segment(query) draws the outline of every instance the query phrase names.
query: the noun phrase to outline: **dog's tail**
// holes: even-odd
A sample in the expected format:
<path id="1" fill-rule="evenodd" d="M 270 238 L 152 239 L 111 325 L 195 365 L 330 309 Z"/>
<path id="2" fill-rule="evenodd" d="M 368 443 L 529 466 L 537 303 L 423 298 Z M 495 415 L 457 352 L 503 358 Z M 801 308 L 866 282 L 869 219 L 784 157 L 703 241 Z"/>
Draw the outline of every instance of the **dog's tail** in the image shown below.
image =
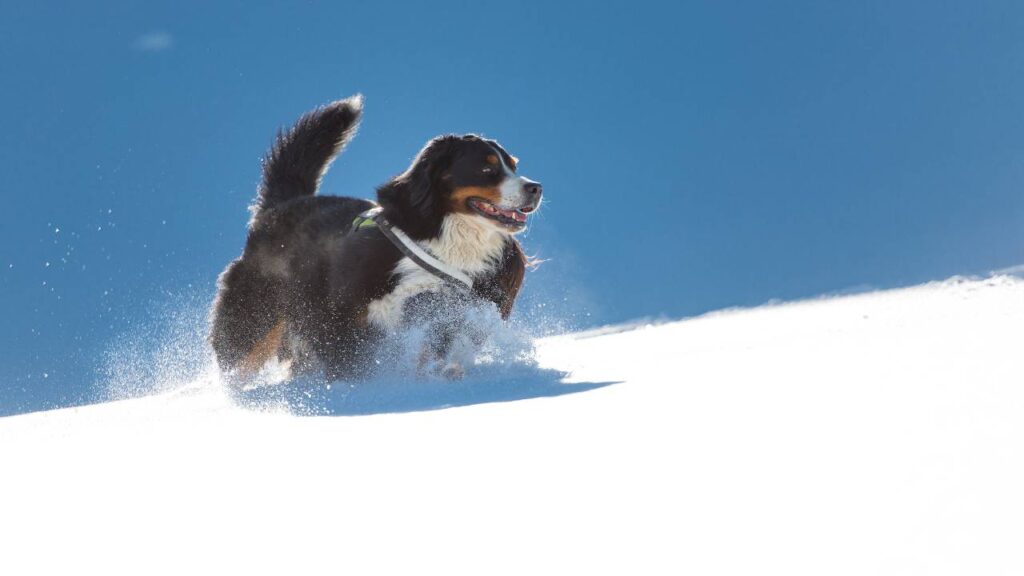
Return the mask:
<path id="1" fill-rule="evenodd" d="M 251 208 L 254 218 L 262 211 L 296 198 L 315 195 L 322 178 L 332 161 L 355 134 L 362 111 L 362 95 L 357 95 L 322 106 L 302 116 L 290 130 L 279 133 L 273 145 L 263 159 L 263 178 L 258 190 L 258 197 Z"/>

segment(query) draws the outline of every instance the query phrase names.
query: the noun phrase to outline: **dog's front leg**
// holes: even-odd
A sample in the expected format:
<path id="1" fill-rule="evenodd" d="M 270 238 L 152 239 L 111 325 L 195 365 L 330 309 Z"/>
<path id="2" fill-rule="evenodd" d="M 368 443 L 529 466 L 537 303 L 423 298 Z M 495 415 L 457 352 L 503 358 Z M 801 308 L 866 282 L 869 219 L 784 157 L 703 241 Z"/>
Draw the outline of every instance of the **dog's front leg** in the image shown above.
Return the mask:
<path id="1" fill-rule="evenodd" d="M 418 295 L 408 302 L 404 316 L 404 322 L 407 327 L 415 326 L 424 328 L 424 340 L 418 357 L 417 370 L 420 374 L 437 374 L 449 379 L 460 379 L 465 375 L 464 363 L 472 357 L 473 339 L 468 335 L 471 331 L 466 316 L 466 299 L 462 295 L 430 292 Z"/>
<path id="2" fill-rule="evenodd" d="M 465 355 L 456 353 L 463 343 L 459 341 L 462 336 L 464 326 L 464 322 L 460 320 L 446 320 L 433 322 L 427 331 L 427 337 L 420 355 L 418 370 L 422 373 L 428 373 L 432 371 L 450 380 L 461 379 L 465 374 L 465 370 L 459 357 Z"/>

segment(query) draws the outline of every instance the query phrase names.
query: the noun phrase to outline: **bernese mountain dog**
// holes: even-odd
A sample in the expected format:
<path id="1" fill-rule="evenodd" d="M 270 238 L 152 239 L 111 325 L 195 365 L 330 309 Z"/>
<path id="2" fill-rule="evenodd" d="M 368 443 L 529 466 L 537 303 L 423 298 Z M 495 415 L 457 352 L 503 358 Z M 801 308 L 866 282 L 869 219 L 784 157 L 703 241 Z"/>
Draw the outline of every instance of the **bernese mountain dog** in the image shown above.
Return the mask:
<path id="1" fill-rule="evenodd" d="M 418 364 L 447 377 L 461 377 L 464 368 L 450 353 L 456 340 L 469 337 L 479 346 L 483 337 L 467 323 L 462 310 L 485 303 L 507 321 L 523 281 L 527 260 L 514 235 L 526 228 L 528 216 L 540 207 L 542 185 L 517 174 L 517 160 L 495 141 L 475 135 L 444 135 L 427 142 L 406 170 L 377 188 L 377 202 L 355 198 L 317 195 L 320 182 L 329 165 L 354 135 L 363 109 L 359 95 L 325 105 L 302 116 L 290 130 L 280 133 L 263 160 L 263 177 L 254 203 L 244 252 L 221 273 L 211 315 L 210 341 L 222 372 L 235 382 L 244 382 L 274 357 L 291 366 L 292 374 L 320 369 L 329 380 L 368 375 L 386 338 L 414 325 L 423 328 L 428 336 Z"/>

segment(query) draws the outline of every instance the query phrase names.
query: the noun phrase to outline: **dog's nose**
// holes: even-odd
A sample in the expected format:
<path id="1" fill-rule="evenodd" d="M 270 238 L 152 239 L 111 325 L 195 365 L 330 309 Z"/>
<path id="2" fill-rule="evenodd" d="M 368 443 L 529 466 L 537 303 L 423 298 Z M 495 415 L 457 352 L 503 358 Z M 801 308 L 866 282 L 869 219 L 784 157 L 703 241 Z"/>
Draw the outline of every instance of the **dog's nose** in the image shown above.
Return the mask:
<path id="1" fill-rule="evenodd" d="M 524 191 L 531 200 L 539 199 L 542 194 L 542 188 L 541 184 L 537 182 L 528 181 L 524 183 Z"/>

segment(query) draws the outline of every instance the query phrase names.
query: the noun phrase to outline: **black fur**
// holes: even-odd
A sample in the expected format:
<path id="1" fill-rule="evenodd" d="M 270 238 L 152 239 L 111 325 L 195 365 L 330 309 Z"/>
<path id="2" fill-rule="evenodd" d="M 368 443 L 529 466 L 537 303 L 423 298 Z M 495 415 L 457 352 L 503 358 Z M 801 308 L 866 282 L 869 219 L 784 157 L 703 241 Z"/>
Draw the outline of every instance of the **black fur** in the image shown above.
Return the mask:
<path id="1" fill-rule="evenodd" d="M 450 165 L 459 137 L 450 135 L 435 138 L 424 147 L 414 160 L 410 169 L 377 189 L 377 199 L 391 222 L 404 231 L 413 239 L 421 240 L 437 236 L 444 216 L 444 207 L 439 200 L 437 192 L 445 187 L 442 177 L 443 168 Z"/>
<path id="2" fill-rule="evenodd" d="M 279 132 L 274 144 L 263 159 L 263 179 L 258 191 L 254 212 L 267 209 L 292 199 L 315 194 L 322 178 L 332 161 L 354 135 L 361 115 L 362 100 L 359 95 L 323 106 L 302 116 L 292 129 L 285 133 Z"/>
<path id="3" fill-rule="evenodd" d="M 210 341 L 224 372 L 252 370 L 243 363 L 276 326 L 285 326 L 285 335 L 274 352 L 280 357 L 291 358 L 300 369 L 321 366 L 329 378 L 363 375 L 370 366 L 385 334 L 366 320 L 369 303 L 388 294 L 398 283 L 391 273 L 403 255 L 375 228 L 352 229 L 354 218 L 375 205 L 368 200 L 315 195 L 326 168 L 353 135 L 360 116 L 361 100 L 351 99 L 334 102 L 303 116 L 291 130 L 279 135 L 263 162 L 263 174 L 243 255 L 228 266 L 218 280 L 218 293 L 212 309 Z M 419 241 L 438 236 L 444 215 L 452 208 L 445 201 L 453 186 L 452 166 L 456 159 L 470 153 L 466 144 L 486 142 L 477 137 L 445 136 L 432 140 L 417 156 L 410 168 L 378 189 L 378 198 L 388 220 Z M 523 278 L 525 260 L 517 242 L 509 234 L 503 255 L 494 262 L 491 270 L 474 278 L 473 299 L 493 302 L 507 319 Z"/>

